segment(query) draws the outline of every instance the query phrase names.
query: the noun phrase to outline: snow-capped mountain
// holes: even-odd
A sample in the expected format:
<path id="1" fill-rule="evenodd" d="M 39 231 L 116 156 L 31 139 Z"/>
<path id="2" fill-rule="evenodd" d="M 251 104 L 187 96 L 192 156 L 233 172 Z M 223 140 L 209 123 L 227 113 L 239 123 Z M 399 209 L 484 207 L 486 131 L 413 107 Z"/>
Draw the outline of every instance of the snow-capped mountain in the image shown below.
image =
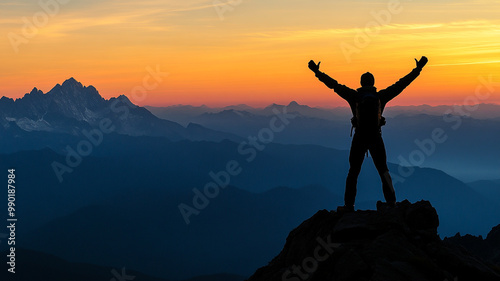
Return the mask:
<path id="1" fill-rule="evenodd" d="M 102 97 L 94 86 L 84 86 L 72 77 L 63 83 L 57 85 L 45 94 L 40 90 L 36 88 L 22 98 L 14 100 L 6 97 L 0 98 L 0 125 L 7 130 L 13 130 L 17 127 L 26 132 L 53 132 L 78 135 L 84 130 L 92 128 L 99 128 L 103 122 L 114 128 L 113 132 L 133 136 L 162 136 L 174 141 L 185 139 L 194 140 L 204 140 L 219 141 L 225 139 L 234 140 L 238 138 L 230 134 L 218 132 L 196 125 L 190 125 L 184 127 L 177 123 L 157 118 L 146 109 L 135 105 L 124 95 L 107 100 Z"/>

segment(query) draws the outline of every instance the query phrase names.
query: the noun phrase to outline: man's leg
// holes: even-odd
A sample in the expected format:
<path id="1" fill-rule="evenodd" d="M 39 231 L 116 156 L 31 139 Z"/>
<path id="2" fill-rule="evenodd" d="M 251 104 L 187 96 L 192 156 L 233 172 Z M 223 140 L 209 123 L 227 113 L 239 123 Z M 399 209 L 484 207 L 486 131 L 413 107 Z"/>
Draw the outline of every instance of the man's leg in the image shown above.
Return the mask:
<path id="1" fill-rule="evenodd" d="M 349 158 L 349 162 L 350 166 L 346 182 L 345 194 L 344 198 L 345 206 L 351 208 L 349 207 L 354 207 L 355 199 L 357 191 L 357 179 L 360 172 L 366 151 L 366 146 L 363 139 L 360 134 L 355 134 L 352 141 Z"/>
<path id="2" fill-rule="evenodd" d="M 396 202 L 396 198 L 395 191 L 393 186 L 391 177 L 387 165 L 386 152 L 384 143 L 381 135 L 377 135 L 373 141 L 369 148 L 370 153 L 373 159 L 373 161 L 380 176 L 382 183 L 383 191 L 386 202 L 390 205 L 394 205 Z"/>

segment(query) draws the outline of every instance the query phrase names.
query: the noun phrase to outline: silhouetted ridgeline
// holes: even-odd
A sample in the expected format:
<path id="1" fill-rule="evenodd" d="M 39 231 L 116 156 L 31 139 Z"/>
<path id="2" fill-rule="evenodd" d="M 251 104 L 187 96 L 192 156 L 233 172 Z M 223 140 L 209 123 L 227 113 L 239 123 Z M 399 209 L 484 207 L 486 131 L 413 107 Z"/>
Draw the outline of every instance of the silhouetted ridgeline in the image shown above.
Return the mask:
<path id="1" fill-rule="evenodd" d="M 485 240 L 480 236 L 475 236 L 468 234 L 462 236 L 458 233 L 453 237 L 445 238 L 444 241 L 447 242 L 462 246 L 470 252 L 490 262 L 495 264 L 500 268 L 500 224 L 491 230 Z"/>
<path id="2" fill-rule="evenodd" d="M 173 279 L 166 279 L 155 277 L 139 272 L 127 267 L 119 267 L 101 266 L 92 264 L 84 263 L 69 262 L 56 256 L 35 251 L 23 249 L 17 249 L 17 256 L 21 258 L 16 262 L 16 274 L 9 273 L 6 269 L 0 272 L 0 280 L 17 281 L 32 281 L 36 280 L 45 281 L 121 281 L 129 281 L 133 280 L 142 281 L 170 281 Z M 214 274 L 212 275 L 201 276 L 183 280 L 184 281 L 242 281 L 243 277 L 231 274 Z M 1 256 L 6 256 L 8 252 L 0 252 Z"/>
<path id="3" fill-rule="evenodd" d="M 311 281 L 338 280 L 369 281 L 446 280 L 500 280 L 500 267 L 492 265 L 472 255 L 460 247 L 442 241 L 436 234 L 439 223 L 437 212 L 428 201 L 422 201 L 412 204 L 406 200 L 393 209 L 379 207 L 377 211 L 359 211 L 343 214 L 333 211 L 321 210 L 290 232 L 283 250 L 268 265 L 257 270 L 247 281 L 260 281 L 287 280 L 292 281 L 307 280 Z"/>

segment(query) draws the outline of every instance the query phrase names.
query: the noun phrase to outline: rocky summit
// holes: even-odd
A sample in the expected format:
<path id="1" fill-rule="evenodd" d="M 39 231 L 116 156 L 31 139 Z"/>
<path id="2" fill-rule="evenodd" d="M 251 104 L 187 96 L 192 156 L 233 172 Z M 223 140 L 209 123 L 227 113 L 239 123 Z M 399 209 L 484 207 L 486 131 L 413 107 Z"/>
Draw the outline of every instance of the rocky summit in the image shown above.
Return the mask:
<path id="1" fill-rule="evenodd" d="M 372 210 L 343 213 L 333 211 L 321 210 L 290 232 L 283 249 L 268 265 L 258 269 L 247 281 L 298 281 L 302 280 L 319 281 L 348 281 L 407 281 L 500 280 L 500 268 L 475 256 L 460 246 L 442 241 L 438 235 L 437 228 L 439 224 L 438 214 L 429 201 L 420 201 L 413 204 L 406 200 L 391 209 L 379 203 L 376 211 Z"/>

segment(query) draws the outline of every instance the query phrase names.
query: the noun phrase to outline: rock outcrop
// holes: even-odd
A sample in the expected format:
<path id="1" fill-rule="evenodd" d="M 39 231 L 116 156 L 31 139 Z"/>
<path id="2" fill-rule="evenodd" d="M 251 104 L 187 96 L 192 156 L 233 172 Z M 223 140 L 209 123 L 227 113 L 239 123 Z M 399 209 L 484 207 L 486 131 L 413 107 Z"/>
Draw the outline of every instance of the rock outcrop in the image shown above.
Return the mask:
<path id="1" fill-rule="evenodd" d="M 360 211 L 345 213 L 324 210 L 320 211 L 290 232 L 283 249 L 268 265 L 258 269 L 247 281 L 298 281 L 302 280 L 319 281 L 333 280 L 378 281 L 408 281 L 412 280 L 419 281 L 434 280 L 439 281 L 450 280 L 500 280 L 500 269 L 471 254 L 461 247 L 441 241 L 437 233 L 439 223 L 438 214 L 428 201 L 421 201 L 413 204 L 405 200 L 392 209 L 379 204 L 376 211 Z"/>
<path id="2" fill-rule="evenodd" d="M 454 244 L 463 247 L 468 251 L 473 254 L 480 257 L 485 260 L 494 264 L 500 268 L 500 225 L 497 226 L 492 228 L 492 229 L 484 240 L 481 236 L 475 236 L 468 234 L 463 236 L 458 233 L 455 236 L 443 239 L 445 242 Z"/>

